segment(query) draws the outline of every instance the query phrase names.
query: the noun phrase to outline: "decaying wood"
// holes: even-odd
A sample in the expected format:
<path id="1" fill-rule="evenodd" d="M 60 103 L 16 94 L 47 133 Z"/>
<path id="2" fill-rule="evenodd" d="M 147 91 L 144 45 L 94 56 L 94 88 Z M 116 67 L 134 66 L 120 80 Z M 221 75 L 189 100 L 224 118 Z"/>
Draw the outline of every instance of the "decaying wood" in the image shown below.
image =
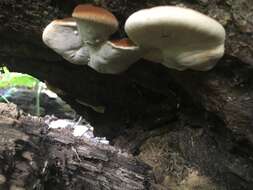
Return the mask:
<path id="1" fill-rule="evenodd" d="M 85 189 L 92 189 L 96 190 L 101 189 L 150 189 L 153 180 L 151 168 L 137 159 L 126 153 L 109 145 L 92 142 L 85 138 L 75 139 L 71 134 L 69 130 L 48 130 L 41 119 L 34 117 L 21 115 L 13 104 L 9 105 L 0 104 L 0 111 L 1 115 L 0 120 L 0 140 L 1 144 L 0 153 L 0 189 L 3 190 L 13 188 L 14 186 L 26 189 Z"/>
<path id="2" fill-rule="evenodd" d="M 101 105 L 105 106 L 110 110 L 120 113 L 118 110 L 131 110 L 127 112 L 141 113 L 143 109 L 147 109 L 149 102 L 142 93 L 143 87 L 167 96 L 171 84 L 170 77 L 172 74 L 176 84 L 181 83 L 184 89 L 188 89 L 187 92 L 197 99 L 197 104 L 201 104 L 204 108 L 216 114 L 227 127 L 232 129 L 252 142 L 251 117 L 252 109 L 250 97 L 251 89 L 245 86 L 250 86 L 250 73 L 253 62 L 252 43 L 253 38 L 252 35 L 253 30 L 252 17 L 252 0 L 244 0 L 236 2 L 228 0 L 222 1 L 205 1 L 201 0 L 191 1 L 185 1 L 181 0 L 175 1 L 125 1 L 95 1 L 96 4 L 109 9 L 117 16 L 121 24 L 120 31 L 114 35 L 117 37 L 124 35 L 123 26 L 126 19 L 131 13 L 142 8 L 161 5 L 177 5 L 186 6 L 200 11 L 218 20 L 226 29 L 227 34 L 226 45 L 226 55 L 224 59 L 219 62 L 220 67 L 209 72 L 202 73 L 198 72 L 191 74 L 191 72 L 166 72 L 164 67 L 155 70 L 153 65 L 144 61 L 139 62 L 141 66 L 134 65 L 130 71 L 122 75 L 111 76 L 99 74 L 86 67 L 74 66 L 67 62 L 43 45 L 41 35 L 44 27 L 55 18 L 61 18 L 70 16 L 73 9 L 80 1 L 63 1 L 65 2 L 51 0 L 40 2 L 31 0 L 22 2 L 13 0 L 15 1 L 0 1 L 0 23 L 2 27 L 0 29 L 0 57 L 1 63 L 6 64 L 12 70 L 29 73 L 65 92 L 67 99 L 70 99 L 69 103 L 76 107 L 81 107 L 75 100 L 78 99 L 93 105 Z M 198 89 L 192 91 L 191 85 Z M 244 86 L 240 84 L 238 83 L 246 83 Z"/>
<path id="3" fill-rule="evenodd" d="M 220 124 L 227 127 L 235 134 L 235 138 L 239 140 L 244 139 L 252 144 L 253 142 L 253 127 L 252 123 L 253 113 L 253 91 L 252 87 L 253 81 L 252 75 L 253 67 L 245 64 L 241 61 L 233 57 L 225 57 L 220 62 L 215 69 L 209 72 L 203 73 L 191 72 L 191 71 L 183 73 L 170 71 L 170 76 L 173 76 L 178 83 L 191 97 L 197 104 L 220 118 Z"/>

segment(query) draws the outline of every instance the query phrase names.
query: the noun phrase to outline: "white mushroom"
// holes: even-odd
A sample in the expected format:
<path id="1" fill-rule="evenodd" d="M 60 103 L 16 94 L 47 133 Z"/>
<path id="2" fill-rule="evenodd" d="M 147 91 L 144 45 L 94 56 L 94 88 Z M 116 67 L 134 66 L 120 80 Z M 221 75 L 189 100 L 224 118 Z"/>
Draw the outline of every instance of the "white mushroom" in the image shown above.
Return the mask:
<path id="1" fill-rule="evenodd" d="M 66 18 L 68 19 L 55 20 L 53 21 L 44 29 L 42 37 L 44 43 L 49 47 L 59 54 L 68 61 L 75 64 L 80 64 L 84 65 L 88 63 L 89 59 L 89 53 L 87 47 L 83 46 L 83 43 L 78 33 L 77 28 L 76 22 L 71 18 Z"/>
<path id="2" fill-rule="evenodd" d="M 221 24 L 206 15 L 190 9 L 170 6 L 161 6 L 148 9 L 140 10 L 131 15 L 127 20 L 125 26 L 125 30 L 131 40 L 136 44 L 141 47 L 149 50 L 145 58 L 146 58 L 152 61 L 161 63 L 167 67 L 179 70 L 184 70 L 188 68 L 196 70 L 208 70 L 215 66 L 216 62 L 223 56 L 224 52 L 225 31 Z"/>
<path id="3" fill-rule="evenodd" d="M 112 74 L 120 73 L 126 70 L 130 65 L 141 57 L 140 53 L 139 48 L 128 40 L 123 39 L 118 41 L 108 41 L 108 39 L 118 28 L 118 22 L 114 15 L 110 12 L 105 9 L 88 4 L 78 5 L 74 10 L 72 15 L 76 20 L 78 28 L 80 32 L 81 37 L 84 43 L 89 49 L 90 59 L 88 66 L 101 73 Z"/>
<path id="4" fill-rule="evenodd" d="M 76 7 L 73 12 L 72 16 L 76 19 L 79 31 L 82 39 L 84 43 L 92 46 L 93 47 L 97 45 L 98 44 L 99 45 L 107 40 L 111 34 L 113 34 L 118 28 L 118 22 L 114 15 L 110 12 L 105 9 L 88 4 L 81 4 Z"/>
<path id="5" fill-rule="evenodd" d="M 132 43 L 128 38 L 125 39 L 108 41 L 101 46 L 97 48 L 92 49 L 91 53 L 91 57 L 90 61 L 88 65 L 95 70 L 101 73 L 111 74 L 115 74 L 120 73 L 126 70 L 135 62 L 142 57 L 142 52 L 139 47 Z"/>

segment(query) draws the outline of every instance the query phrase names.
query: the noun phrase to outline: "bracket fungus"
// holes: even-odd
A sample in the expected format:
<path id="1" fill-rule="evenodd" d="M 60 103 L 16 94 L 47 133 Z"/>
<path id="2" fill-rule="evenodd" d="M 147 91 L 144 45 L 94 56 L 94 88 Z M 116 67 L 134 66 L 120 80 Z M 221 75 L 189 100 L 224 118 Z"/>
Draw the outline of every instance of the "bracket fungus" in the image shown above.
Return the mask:
<path id="1" fill-rule="evenodd" d="M 94 69 L 95 70 L 101 73 L 113 74 L 117 74 L 122 72 L 128 69 L 130 66 L 132 64 L 142 57 L 142 52 L 139 47 L 132 43 L 128 38 L 124 38 L 124 39 L 108 41 L 96 50 L 96 49 L 93 50 L 90 61 L 88 65 Z"/>
<path id="2" fill-rule="evenodd" d="M 141 10 L 134 13 L 128 18 L 125 24 L 125 30 L 130 39 L 141 48 L 147 49 L 146 59 L 163 64 L 167 67 L 179 70 L 184 70 L 189 68 L 195 70 L 208 70 L 214 67 L 217 61 L 223 56 L 224 52 L 225 31 L 222 25 L 213 19 L 199 12 L 186 8 L 167 6 L 161 6 L 152 8 Z"/>
<path id="3" fill-rule="evenodd" d="M 114 15 L 105 9 L 88 4 L 81 4 L 76 7 L 72 13 L 73 18 L 67 19 L 56 20 L 50 23 L 45 29 L 42 36 L 44 43 L 71 63 L 86 65 L 101 73 L 112 74 L 120 73 L 126 70 L 135 62 L 142 57 L 152 61 L 160 63 L 169 68 L 180 70 L 190 69 L 197 70 L 208 70 L 215 66 L 216 62 L 222 57 L 224 53 L 225 31 L 221 24 L 206 15 L 190 9 L 170 6 L 162 6 L 141 10 L 134 13 L 128 18 L 125 24 L 125 30 L 129 38 L 118 40 L 108 40 L 113 33 L 118 29 L 118 21 Z"/>
<path id="4" fill-rule="evenodd" d="M 129 66 L 142 57 L 140 48 L 133 44 L 129 39 L 113 40 L 108 40 L 109 36 L 118 29 L 118 22 L 114 15 L 108 11 L 102 8 L 94 6 L 87 4 L 89 5 L 78 5 L 73 12 L 73 18 L 69 19 L 56 20 L 50 23 L 45 29 L 42 36 L 44 43 L 71 63 L 87 65 L 97 71 L 97 72 L 109 74 L 117 74 L 127 70 Z"/>
<path id="5" fill-rule="evenodd" d="M 71 18 L 67 18 L 65 19 L 55 20 L 53 21 L 44 29 L 42 37 L 44 43 L 49 47 L 59 54 L 65 59 L 70 62 L 76 64 L 80 64 L 84 65 L 88 64 L 89 58 L 89 53 L 87 47 L 83 46 L 83 43 L 78 33 L 77 28 L 76 22 Z"/>
<path id="6" fill-rule="evenodd" d="M 112 34 L 118 29 L 118 21 L 114 15 L 110 12 L 103 8 L 98 7 L 88 4 L 81 4 L 76 7 L 73 12 L 72 15 L 76 20 L 81 37 L 84 43 L 88 45 L 94 46 L 101 43 L 106 42 L 109 37 Z"/>

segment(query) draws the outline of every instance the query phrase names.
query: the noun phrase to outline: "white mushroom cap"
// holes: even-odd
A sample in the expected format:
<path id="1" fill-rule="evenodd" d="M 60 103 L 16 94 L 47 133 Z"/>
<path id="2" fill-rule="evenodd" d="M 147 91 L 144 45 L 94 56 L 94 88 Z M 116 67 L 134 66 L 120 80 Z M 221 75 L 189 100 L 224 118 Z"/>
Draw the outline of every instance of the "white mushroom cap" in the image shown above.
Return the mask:
<path id="1" fill-rule="evenodd" d="M 216 64 L 217 60 L 223 56 L 224 52 L 225 31 L 221 24 L 209 17 L 203 14 L 193 10 L 185 8 L 169 6 L 162 6 L 149 9 L 140 10 L 131 15 L 127 20 L 125 26 L 125 30 L 131 40 L 142 48 L 151 49 L 145 58 L 155 62 L 159 62 L 170 68 L 173 68 L 179 70 L 183 70 L 189 68 L 199 70 L 207 70 L 212 68 Z"/>
<path id="2" fill-rule="evenodd" d="M 84 65 L 88 63 L 89 59 L 89 53 L 87 47 L 84 47 L 81 39 L 78 33 L 77 28 L 76 22 L 71 18 L 66 18 L 68 19 L 55 20 L 53 21 L 44 29 L 42 37 L 44 43 L 49 47 L 59 54 L 68 61 L 75 64 L 80 64 Z"/>
<path id="3" fill-rule="evenodd" d="M 105 42 L 109 37 L 112 34 L 118 29 L 118 22 L 115 16 L 110 12 L 103 8 L 94 6 L 89 4 L 85 4 L 83 5 L 78 5 L 74 10 L 72 16 L 76 19 L 79 31 L 83 42 L 89 44 L 94 45 Z"/>
<path id="4" fill-rule="evenodd" d="M 90 61 L 88 65 L 94 69 L 95 70 L 101 73 L 112 74 L 117 74 L 123 72 L 128 69 L 131 65 L 139 59 L 141 58 L 142 54 L 142 52 L 139 47 L 135 45 L 128 39 L 122 39 L 120 40 L 116 40 L 108 41 L 105 43 L 100 47 L 92 50 L 91 53 L 91 57 Z"/>

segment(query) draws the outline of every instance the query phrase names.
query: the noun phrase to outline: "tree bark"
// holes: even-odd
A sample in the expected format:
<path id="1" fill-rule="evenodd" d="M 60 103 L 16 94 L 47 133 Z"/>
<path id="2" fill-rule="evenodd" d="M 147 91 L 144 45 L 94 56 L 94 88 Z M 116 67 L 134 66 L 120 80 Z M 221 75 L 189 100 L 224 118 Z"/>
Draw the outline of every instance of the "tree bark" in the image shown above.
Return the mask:
<path id="1" fill-rule="evenodd" d="M 0 158 L 0 187 L 2 190 L 15 188 L 34 189 L 73 189 L 77 190 L 82 189 L 124 189 L 128 190 L 135 189 L 150 189 L 151 185 L 154 181 L 150 167 L 127 153 L 106 144 L 95 143 L 86 138 L 78 139 L 71 135 L 69 129 L 59 130 L 48 129 L 42 119 L 35 117 L 22 115 L 13 104 L 8 105 L 0 103 L 0 110 L 1 115 L 0 120 L 0 137 L 1 141 Z"/>

